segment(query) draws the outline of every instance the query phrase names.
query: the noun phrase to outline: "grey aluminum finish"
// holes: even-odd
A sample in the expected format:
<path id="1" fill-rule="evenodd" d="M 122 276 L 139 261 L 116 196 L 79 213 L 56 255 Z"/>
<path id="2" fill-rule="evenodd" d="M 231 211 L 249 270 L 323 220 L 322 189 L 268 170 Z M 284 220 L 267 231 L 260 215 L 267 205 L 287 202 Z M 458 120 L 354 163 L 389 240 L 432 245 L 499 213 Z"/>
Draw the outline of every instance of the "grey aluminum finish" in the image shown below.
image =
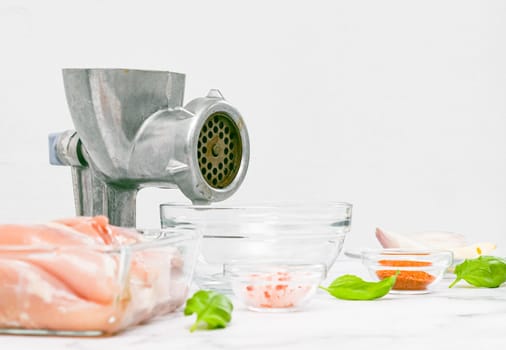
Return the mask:
<path id="1" fill-rule="evenodd" d="M 50 158 L 53 165 L 67 165 L 72 167 L 73 187 L 77 215 L 89 216 L 102 214 L 108 216 L 112 224 L 122 226 L 135 226 L 137 191 L 143 187 L 178 188 L 195 204 L 205 204 L 226 199 L 236 191 L 246 175 L 249 159 L 249 140 L 246 126 L 238 110 L 227 102 L 218 90 L 211 90 L 207 96 L 196 98 L 183 107 L 183 97 L 186 77 L 182 74 L 163 71 L 149 71 L 118 69 L 63 69 L 63 76 L 66 95 L 75 129 L 56 134 L 50 135 Z M 239 170 L 231 183 L 223 188 L 217 188 L 208 184 L 202 174 L 197 157 L 197 146 L 199 134 L 207 118 L 216 113 L 224 114 L 236 125 L 242 144 L 242 155 Z"/>

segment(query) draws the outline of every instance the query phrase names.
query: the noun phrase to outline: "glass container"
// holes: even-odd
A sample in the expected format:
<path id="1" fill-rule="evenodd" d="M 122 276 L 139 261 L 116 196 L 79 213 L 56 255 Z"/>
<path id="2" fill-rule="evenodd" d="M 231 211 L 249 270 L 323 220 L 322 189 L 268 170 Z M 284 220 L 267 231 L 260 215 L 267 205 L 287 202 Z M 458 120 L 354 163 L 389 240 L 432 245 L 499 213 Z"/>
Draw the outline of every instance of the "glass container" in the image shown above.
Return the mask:
<path id="1" fill-rule="evenodd" d="M 444 273 L 452 263 L 453 255 L 451 251 L 424 250 L 384 249 L 380 250 L 372 250 L 362 252 L 362 262 L 368 269 L 372 277 L 378 280 L 394 275 L 399 271 L 396 282 L 390 293 L 405 294 L 422 294 L 430 292 L 443 277 Z"/>
<path id="2" fill-rule="evenodd" d="M 154 317 L 174 311 L 184 303 L 191 283 L 200 239 L 198 232 L 181 231 L 176 229 L 164 230 L 142 230 L 143 236 L 135 243 L 112 246 L 33 245 L 27 246 L 0 245 L 0 333 L 15 334 L 81 336 L 100 336 L 114 334 L 130 326 L 145 322 Z"/>
<path id="3" fill-rule="evenodd" d="M 235 296 L 251 310 L 262 312 L 276 312 L 297 311 L 304 307 L 316 293 L 318 287 L 323 280 L 326 273 L 326 266 L 323 264 L 299 264 L 291 262 L 272 262 L 270 263 L 244 263 L 236 264 L 232 263 L 225 266 L 225 276 L 229 277 Z"/>
<path id="4" fill-rule="evenodd" d="M 161 219 L 162 227 L 196 230 L 202 233 L 203 239 L 195 276 L 196 281 L 200 288 L 228 292 L 232 292 L 228 277 L 224 275 L 224 265 L 231 263 L 250 263 L 256 261 L 280 261 L 310 264 L 325 264 L 327 271 L 332 266 L 341 251 L 345 237 L 350 230 L 352 210 L 351 204 L 338 202 L 328 203 L 291 203 L 260 204 L 256 206 L 193 206 L 166 204 L 161 205 Z"/>

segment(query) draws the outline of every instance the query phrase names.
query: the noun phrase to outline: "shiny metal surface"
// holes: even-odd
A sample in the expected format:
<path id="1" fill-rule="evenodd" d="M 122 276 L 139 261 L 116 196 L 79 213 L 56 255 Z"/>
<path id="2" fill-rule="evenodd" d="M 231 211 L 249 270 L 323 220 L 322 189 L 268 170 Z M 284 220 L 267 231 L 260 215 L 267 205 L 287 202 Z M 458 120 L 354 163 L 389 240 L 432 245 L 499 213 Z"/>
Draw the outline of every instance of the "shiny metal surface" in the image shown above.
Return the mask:
<path id="1" fill-rule="evenodd" d="M 142 187 L 178 188 L 195 204 L 203 204 L 226 199 L 236 191 L 245 177 L 249 160 L 249 138 L 243 119 L 238 110 L 226 101 L 218 90 L 211 90 L 207 96 L 194 99 L 183 107 L 185 76 L 178 73 L 159 71 L 148 71 L 117 69 L 64 69 L 63 76 L 67 100 L 76 131 L 70 130 L 59 134 L 50 146 L 52 163 L 72 166 L 74 194 L 77 215 L 107 215 L 114 225 L 135 226 L 136 194 Z M 216 126 L 224 126 L 203 143 L 203 128 L 209 128 L 209 117 L 220 116 Z M 209 149 L 206 160 L 214 165 L 210 171 L 202 165 L 202 150 L 206 145 Z M 218 173 L 219 163 L 224 168 L 224 158 L 231 165 L 226 175 L 224 170 Z M 231 139 L 235 141 L 234 147 L 230 146 Z"/>

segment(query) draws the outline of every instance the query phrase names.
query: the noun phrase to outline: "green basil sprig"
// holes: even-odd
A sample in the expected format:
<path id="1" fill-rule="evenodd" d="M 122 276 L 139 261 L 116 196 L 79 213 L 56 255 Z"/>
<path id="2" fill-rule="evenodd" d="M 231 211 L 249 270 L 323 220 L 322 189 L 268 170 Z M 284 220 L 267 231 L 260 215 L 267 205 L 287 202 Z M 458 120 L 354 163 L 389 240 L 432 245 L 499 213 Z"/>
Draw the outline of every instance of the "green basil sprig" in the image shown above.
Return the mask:
<path id="1" fill-rule="evenodd" d="M 320 288 L 326 291 L 333 296 L 340 299 L 351 300 L 372 300 L 380 298 L 386 295 L 391 290 L 395 283 L 399 271 L 394 275 L 377 282 L 367 282 L 355 275 L 344 275 L 336 278 L 327 288 L 320 286 Z"/>
<path id="2" fill-rule="evenodd" d="M 184 314 L 188 316 L 196 313 L 197 317 L 195 322 L 190 329 L 190 333 L 200 327 L 208 329 L 225 328 L 231 320 L 231 314 L 233 310 L 233 305 L 229 298 L 222 294 L 211 291 L 199 290 L 191 298 L 187 300 Z"/>
<path id="3" fill-rule="evenodd" d="M 461 280 L 464 280 L 474 286 L 479 287 L 496 288 L 506 282 L 506 260 L 492 256 L 481 256 L 475 259 L 467 259 L 463 262 L 455 267 L 456 278 L 448 288 L 452 288 L 455 284 Z"/>

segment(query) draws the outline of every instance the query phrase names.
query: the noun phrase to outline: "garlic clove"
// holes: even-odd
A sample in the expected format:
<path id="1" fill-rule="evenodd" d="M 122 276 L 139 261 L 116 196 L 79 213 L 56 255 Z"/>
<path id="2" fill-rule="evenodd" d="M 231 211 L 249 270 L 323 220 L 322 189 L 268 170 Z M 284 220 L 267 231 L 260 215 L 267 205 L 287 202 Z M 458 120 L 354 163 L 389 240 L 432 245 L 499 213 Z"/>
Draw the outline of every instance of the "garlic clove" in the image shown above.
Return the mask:
<path id="1" fill-rule="evenodd" d="M 496 249 L 496 245 L 489 242 L 483 242 L 470 245 L 467 244 L 464 235 L 450 232 L 423 232 L 412 234 L 401 234 L 376 228 L 376 237 L 384 249 L 385 248 L 418 249 L 432 249 L 451 250 L 454 255 L 454 259 L 458 259 L 475 258 L 481 255 L 486 255 Z"/>
<path id="2" fill-rule="evenodd" d="M 384 249 L 385 248 L 395 248 L 418 249 L 425 249 L 429 247 L 422 242 L 419 242 L 415 239 L 409 236 L 386 231 L 379 229 L 381 228 L 376 228 L 376 237 Z"/>
<path id="3" fill-rule="evenodd" d="M 492 243 L 488 242 L 482 242 L 471 245 L 463 247 L 458 247 L 451 249 L 454 255 L 454 259 L 469 259 L 476 258 L 482 255 L 486 255 L 490 253 L 496 249 L 496 245 Z"/>
<path id="4" fill-rule="evenodd" d="M 381 245 L 385 248 L 430 249 L 449 249 L 457 247 L 462 247 L 467 245 L 464 236 L 456 233 L 439 231 L 430 231 L 411 234 L 401 234 L 382 230 L 378 228 L 376 230 L 376 236 Z"/>

